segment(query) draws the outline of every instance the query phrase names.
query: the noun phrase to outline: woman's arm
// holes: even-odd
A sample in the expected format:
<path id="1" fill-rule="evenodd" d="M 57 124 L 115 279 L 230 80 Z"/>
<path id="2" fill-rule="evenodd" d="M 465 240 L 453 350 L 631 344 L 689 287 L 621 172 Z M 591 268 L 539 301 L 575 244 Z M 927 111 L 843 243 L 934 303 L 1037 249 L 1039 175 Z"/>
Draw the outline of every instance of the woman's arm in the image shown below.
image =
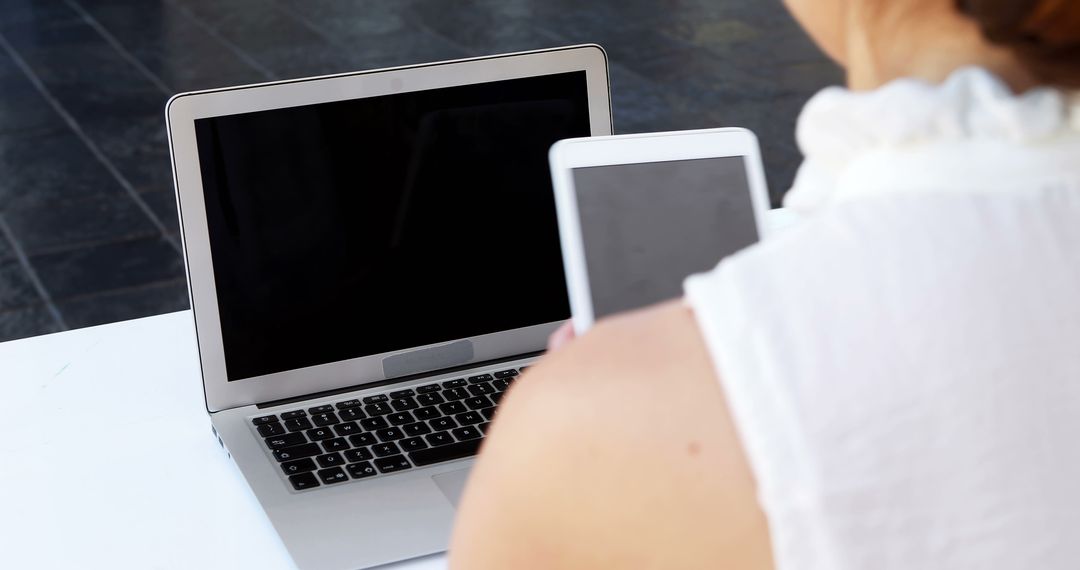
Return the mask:
<path id="1" fill-rule="evenodd" d="M 767 525 L 756 501 L 754 483 L 699 331 L 688 308 L 674 302 L 605 321 L 531 368 L 508 392 L 465 491 L 451 547 L 451 567 L 463 569 L 700 568 L 772 569 Z"/>

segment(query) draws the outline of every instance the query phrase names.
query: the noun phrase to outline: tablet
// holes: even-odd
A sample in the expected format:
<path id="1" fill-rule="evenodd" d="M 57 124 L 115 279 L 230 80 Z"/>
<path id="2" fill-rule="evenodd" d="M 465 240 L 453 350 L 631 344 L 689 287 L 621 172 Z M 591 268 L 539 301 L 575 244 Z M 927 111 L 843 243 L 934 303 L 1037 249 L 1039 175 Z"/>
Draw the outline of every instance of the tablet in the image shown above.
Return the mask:
<path id="1" fill-rule="evenodd" d="M 550 157 L 564 267 L 575 331 L 580 335 L 599 318 L 681 296 L 683 279 L 692 274 L 710 269 L 724 257 L 759 241 L 769 201 L 757 138 L 749 130 L 728 128 L 705 130 L 569 139 L 552 146 Z"/>

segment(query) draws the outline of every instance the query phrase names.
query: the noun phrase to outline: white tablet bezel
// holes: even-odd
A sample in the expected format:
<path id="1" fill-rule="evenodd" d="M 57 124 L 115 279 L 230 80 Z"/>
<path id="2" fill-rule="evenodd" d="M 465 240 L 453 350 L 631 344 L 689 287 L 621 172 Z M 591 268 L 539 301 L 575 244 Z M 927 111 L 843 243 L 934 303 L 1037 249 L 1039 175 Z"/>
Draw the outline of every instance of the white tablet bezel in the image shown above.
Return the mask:
<path id="1" fill-rule="evenodd" d="M 765 216 L 770 207 L 768 192 L 757 139 L 751 131 L 739 128 L 712 129 L 570 139 L 556 143 L 549 153 L 555 193 L 564 266 L 575 332 L 582 335 L 595 321 L 578 209 L 578 203 L 572 172 L 577 168 L 726 157 L 744 157 L 749 188 L 759 238 L 765 237 Z"/>
<path id="2" fill-rule="evenodd" d="M 422 351 L 464 341 L 470 342 L 473 356 L 468 362 L 480 362 L 543 350 L 548 335 L 562 323 L 553 322 L 473 337 L 260 376 L 228 381 L 194 126 L 195 119 L 352 99 L 578 71 L 586 73 L 591 134 L 608 136 L 612 132 L 609 79 L 606 53 L 598 45 L 583 45 L 494 56 L 187 93 L 173 96 L 166 105 L 166 117 L 191 303 L 208 412 L 218 411 L 239 406 L 298 397 L 386 380 L 382 360 L 416 353 L 416 362 L 424 361 Z"/>

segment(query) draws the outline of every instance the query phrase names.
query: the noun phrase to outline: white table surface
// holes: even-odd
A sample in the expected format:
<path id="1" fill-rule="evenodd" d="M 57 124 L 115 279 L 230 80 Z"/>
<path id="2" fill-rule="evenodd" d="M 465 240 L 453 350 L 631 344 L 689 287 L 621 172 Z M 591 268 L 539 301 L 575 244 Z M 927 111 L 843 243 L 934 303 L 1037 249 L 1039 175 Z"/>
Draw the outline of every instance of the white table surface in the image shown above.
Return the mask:
<path id="1" fill-rule="evenodd" d="M 265 570 L 294 568 L 291 559 L 237 469 L 212 437 L 203 399 L 191 315 L 186 311 L 0 344 L 0 506 L 0 566 L 7 568 L 175 568 L 179 569 L 250 568 Z M 402 570 L 431 570 L 445 568 L 445 560 L 439 555 L 392 566 Z"/>

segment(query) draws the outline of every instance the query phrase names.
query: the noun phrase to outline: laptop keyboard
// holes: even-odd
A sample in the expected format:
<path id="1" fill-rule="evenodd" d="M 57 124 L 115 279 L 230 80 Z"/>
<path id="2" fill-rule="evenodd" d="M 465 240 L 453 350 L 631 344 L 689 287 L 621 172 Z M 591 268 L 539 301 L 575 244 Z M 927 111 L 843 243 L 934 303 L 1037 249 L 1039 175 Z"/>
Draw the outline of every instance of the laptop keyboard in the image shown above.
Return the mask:
<path id="1" fill-rule="evenodd" d="M 519 369 L 508 369 L 488 374 L 483 374 L 312 407 L 252 418 L 253 425 L 294 489 L 299 491 L 392 473 L 472 456 L 476 454 L 503 394 L 519 374 Z"/>

